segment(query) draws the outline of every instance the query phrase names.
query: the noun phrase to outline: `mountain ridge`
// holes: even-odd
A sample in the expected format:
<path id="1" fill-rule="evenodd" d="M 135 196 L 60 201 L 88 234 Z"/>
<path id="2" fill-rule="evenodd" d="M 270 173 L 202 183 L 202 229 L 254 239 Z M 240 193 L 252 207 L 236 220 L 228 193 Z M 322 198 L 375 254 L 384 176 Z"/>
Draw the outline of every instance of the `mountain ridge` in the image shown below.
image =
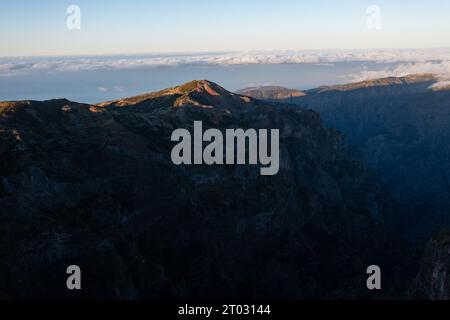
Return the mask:
<path id="1" fill-rule="evenodd" d="M 350 83 L 328 86 L 324 86 L 302 91 L 295 89 L 291 89 L 280 86 L 265 86 L 245 88 L 236 91 L 236 93 L 259 99 L 265 100 L 282 101 L 287 102 L 292 98 L 300 98 L 305 96 L 335 91 L 338 92 L 345 92 L 363 89 L 401 85 L 418 84 L 424 83 L 429 85 L 430 89 L 439 90 L 444 90 L 449 87 L 441 78 L 433 74 L 412 74 L 400 77 L 393 77 L 395 76 L 367 80 Z M 438 85 L 439 83 L 443 83 L 443 85 L 433 87 L 433 85 Z"/>
<path id="2" fill-rule="evenodd" d="M 126 101 L 127 107 L 116 101 L 102 106 L 81 104 L 64 100 L 17 102 L 0 116 L 0 213 L 0 273 L 9 276 L 0 278 L 0 298 L 69 298 L 74 294 L 65 290 L 67 265 L 81 265 L 86 286 L 76 297 L 83 298 L 126 299 L 185 298 L 281 298 L 300 299 L 358 297 L 367 295 L 364 270 L 373 260 L 386 260 L 385 226 L 398 209 L 384 186 L 373 174 L 350 156 L 341 135 L 333 129 L 326 128 L 317 113 L 290 105 L 276 105 L 223 92 L 208 82 L 195 82 L 156 94 Z M 169 160 L 173 143 L 170 138 L 176 128 L 190 129 L 199 119 L 205 128 L 224 130 L 228 128 L 280 128 L 280 172 L 270 178 L 260 176 L 253 166 L 176 166 Z M 176 100 L 185 94 L 202 106 L 217 102 L 218 108 L 204 108 L 190 102 L 177 107 Z"/>
<path id="3" fill-rule="evenodd" d="M 204 108 L 234 108 L 237 106 L 244 107 L 255 102 L 255 100 L 251 98 L 238 95 L 227 90 L 215 83 L 207 80 L 194 80 L 181 85 L 156 92 L 140 95 L 133 97 L 97 104 L 98 107 L 110 107 L 108 106 L 122 107 L 131 106 L 144 103 L 150 100 L 160 98 L 166 98 L 168 102 L 173 97 L 172 107 L 179 107 L 192 106 Z M 201 102 L 197 101 L 200 97 Z"/>
<path id="4" fill-rule="evenodd" d="M 432 74 L 411 74 L 406 76 L 398 77 L 388 77 L 361 81 L 353 83 L 341 85 L 327 86 L 321 87 L 314 89 L 308 91 L 311 93 L 320 93 L 332 91 L 341 91 L 343 92 L 376 87 L 392 86 L 409 84 L 428 83 L 435 83 L 439 81 L 438 77 Z"/>
<path id="5" fill-rule="evenodd" d="M 261 86 L 257 87 L 252 87 L 246 88 L 236 91 L 236 93 L 242 95 L 252 97 L 258 99 L 269 100 L 273 100 L 288 99 L 288 98 L 304 96 L 305 94 L 304 92 L 299 90 L 293 89 L 288 89 L 283 87 L 277 86 Z"/>
<path id="6" fill-rule="evenodd" d="M 447 213 L 450 207 L 447 199 L 450 195 L 448 176 L 450 169 L 447 160 L 450 156 L 446 141 L 450 135 L 449 106 L 450 91 L 445 88 L 446 81 L 427 73 L 397 78 L 386 78 L 335 87 L 310 90 L 306 96 L 287 100 L 278 100 L 282 103 L 288 102 L 318 112 L 327 126 L 337 129 L 345 135 L 348 142 L 363 163 L 377 172 L 381 176 L 397 199 L 408 207 L 414 217 L 409 219 L 415 226 L 410 225 L 407 229 L 411 230 L 413 238 L 421 238 L 421 242 L 427 240 L 442 228 L 450 224 L 450 217 Z M 445 85 L 436 91 L 436 84 Z M 428 220 L 425 222 L 422 215 L 426 215 Z"/>

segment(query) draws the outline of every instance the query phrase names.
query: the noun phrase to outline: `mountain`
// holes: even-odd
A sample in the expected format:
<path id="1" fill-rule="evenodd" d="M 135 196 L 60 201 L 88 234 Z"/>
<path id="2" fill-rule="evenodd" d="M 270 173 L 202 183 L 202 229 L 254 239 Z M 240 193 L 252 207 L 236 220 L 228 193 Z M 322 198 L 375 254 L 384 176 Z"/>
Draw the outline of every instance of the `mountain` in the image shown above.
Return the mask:
<path id="1" fill-rule="evenodd" d="M 98 107 L 106 107 L 110 106 L 123 107 L 127 106 L 162 107 L 197 107 L 207 109 L 228 108 L 236 110 L 251 107 L 258 105 L 258 101 L 254 99 L 229 92 L 215 83 L 205 80 L 195 80 L 180 86 L 163 90 L 155 93 L 146 94 L 138 96 L 99 104 Z"/>
<path id="2" fill-rule="evenodd" d="M 319 87 L 319 88 L 306 91 L 310 94 L 329 92 L 338 91 L 342 92 L 346 92 L 363 89 L 374 88 L 379 88 L 395 86 L 405 86 L 410 85 L 427 83 L 434 84 L 439 82 L 439 79 L 435 75 L 431 74 L 413 74 L 402 77 L 391 77 L 369 80 L 353 83 L 341 85 Z"/>
<path id="3" fill-rule="evenodd" d="M 400 210 L 377 177 L 349 155 L 342 136 L 334 130 L 325 127 L 317 113 L 293 106 L 269 103 L 231 93 L 210 81 L 195 81 L 159 92 L 95 105 L 82 104 L 66 100 L 0 102 L 0 109 L 0 271 L 0 298 L 106 298 L 113 299 L 212 298 L 223 297 L 311 299 L 371 297 L 365 285 L 367 266 L 379 261 L 388 268 L 387 252 L 396 246 L 385 234 L 386 223 Z M 234 166 L 176 166 L 171 161 L 171 133 L 178 128 L 192 129 L 194 121 L 202 120 L 205 128 L 280 129 L 280 170 L 277 176 L 260 176 L 254 165 Z M 83 291 L 74 293 L 65 289 L 67 267 L 73 264 L 82 268 Z"/>
<path id="4" fill-rule="evenodd" d="M 448 231 L 441 234 L 428 243 L 422 261 L 422 265 L 413 290 L 413 295 L 416 299 L 437 300 L 449 300 L 450 298 L 450 246 L 450 234 Z"/>
<path id="5" fill-rule="evenodd" d="M 446 83 L 432 75 L 424 74 L 397 78 L 393 77 L 366 81 L 351 84 L 319 88 L 307 91 L 305 96 L 291 99 L 279 100 L 289 102 L 319 112 L 326 125 L 342 132 L 362 162 L 380 175 L 398 201 L 404 206 L 409 215 L 400 219 L 413 240 L 424 243 L 432 236 L 450 225 L 450 148 L 448 142 L 450 135 L 450 91 L 446 89 Z"/>
<path id="6" fill-rule="evenodd" d="M 299 90 L 293 89 L 289 89 L 277 86 L 261 86 L 259 87 L 253 87 L 247 88 L 237 91 L 237 95 L 238 94 L 251 97 L 258 99 L 269 100 L 274 100 L 289 99 L 293 97 L 300 97 L 305 95 L 305 93 Z"/>

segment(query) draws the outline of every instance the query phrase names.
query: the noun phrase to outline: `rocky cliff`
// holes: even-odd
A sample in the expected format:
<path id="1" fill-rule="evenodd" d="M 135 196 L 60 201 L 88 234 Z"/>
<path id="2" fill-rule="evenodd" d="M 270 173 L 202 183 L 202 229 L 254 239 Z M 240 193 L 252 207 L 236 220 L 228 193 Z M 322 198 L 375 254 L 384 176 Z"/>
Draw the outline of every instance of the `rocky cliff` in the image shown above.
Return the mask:
<path id="1" fill-rule="evenodd" d="M 437 300 L 450 300 L 450 232 L 446 232 L 430 241 L 426 248 L 421 267 L 414 289 L 414 297 L 418 299 Z"/>
<path id="2" fill-rule="evenodd" d="M 0 260 L 0 298 L 92 298 L 135 299 L 240 297 L 253 298 L 352 298 L 366 296 L 365 273 L 367 266 L 383 259 L 383 224 L 396 208 L 389 195 L 373 175 L 349 156 L 341 135 L 323 125 L 317 113 L 293 107 L 271 104 L 231 93 L 209 81 L 197 81 L 155 93 L 94 105 L 81 104 L 65 100 L 0 102 Z M 281 169 L 275 177 L 264 177 L 252 166 L 174 166 L 170 160 L 171 132 L 178 128 L 191 129 L 194 120 L 201 120 L 206 128 L 280 128 Z M 79 265 L 83 273 L 83 289 L 80 294 L 66 291 L 66 267 L 71 264 Z"/>
<path id="3" fill-rule="evenodd" d="M 450 91 L 446 89 L 446 84 L 432 75 L 423 74 L 397 78 L 393 77 L 343 85 L 319 88 L 307 91 L 305 96 L 284 100 L 316 111 L 320 114 L 327 126 L 334 128 L 342 132 L 353 149 L 355 155 L 366 165 L 380 175 L 398 201 L 402 203 L 408 213 L 406 217 L 398 217 L 412 240 L 423 244 L 434 235 L 450 225 L 450 164 L 450 148 L 448 142 L 450 135 Z"/>

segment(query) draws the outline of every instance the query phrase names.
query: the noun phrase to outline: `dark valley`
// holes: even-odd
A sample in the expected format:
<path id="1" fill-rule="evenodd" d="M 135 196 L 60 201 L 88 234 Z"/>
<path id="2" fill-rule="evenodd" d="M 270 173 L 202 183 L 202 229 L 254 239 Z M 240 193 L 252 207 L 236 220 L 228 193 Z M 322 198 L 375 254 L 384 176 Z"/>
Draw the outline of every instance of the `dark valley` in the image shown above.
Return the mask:
<path id="1" fill-rule="evenodd" d="M 283 101 L 316 111 L 321 115 L 326 125 L 342 132 L 351 148 L 352 155 L 363 162 L 365 166 L 378 174 L 402 208 L 391 223 L 396 233 L 405 236 L 410 244 L 411 264 L 416 265 L 425 249 L 425 245 L 431 237 L 438 237 L 427 245 L 422 268 L 422 274 L 419 278 L 420 297 L 447 299 L 449 286 L 445 279 L 449 272 L 446 264 L 441 261 L 449 258 L 449 254 L 443 249 L 448 238 L 445 234 L 450 225 L 450 152 L 448 141 L 450 134 L 450 92 L 447 85 L 440 85 L 440 79 L 432 75 L 422 74 L 397 78 L 393 77 L 339 86 L 323 87 L 306 91 L 303 97 L 290 97 L 276 101 Z M 424 284 L 425 278 L 434 283 L 432 287 L 441 289 L 429 289 L 429 285 Z M 443 256 L 437 256 L 436 252 L 441 252 Z M 241 94 L 251 95 L 252 91 Z"/>

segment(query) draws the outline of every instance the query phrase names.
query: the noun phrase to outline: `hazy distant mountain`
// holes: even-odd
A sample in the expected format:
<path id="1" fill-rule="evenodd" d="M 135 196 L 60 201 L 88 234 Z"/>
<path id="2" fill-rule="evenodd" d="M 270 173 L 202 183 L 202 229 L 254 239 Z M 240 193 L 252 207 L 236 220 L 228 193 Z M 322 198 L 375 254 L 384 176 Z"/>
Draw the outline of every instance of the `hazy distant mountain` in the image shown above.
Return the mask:
<path id="1" fill-rule="evenodd" d="M 284 100 L 319 112 L 327 125 L 344 133 L 349 142 L 360 155 L 364 163 L 380 174 L 398 200 L 403 204 L 409 213 L 404 219 L 407 229 L 411 231 L 413 238 L 419 237 L 422 242 L 450 224 L 450 146 L 448 142 L 450 135 L 450 92 L 442 81 L 431 75 L 412 75 L 408 77 L 379 79 L 344 85 L 325 87 L 307 91 L 305 96 Z"/>
<path id="2" fill-rule="evenodd" d="M 363 89 L 372 88 L 380 88 L 388 86 L 413 85 L 415 84 L 426 83 L 434 84 L 439 82 L 439 79 L 435 76 L 431 74 L 416 74 L 403 77 L 390 77 L 364 81 L 353 83 L 341 85 L 319 87 L 318 89 L 308 90 L 308 94 L 310 95 L 318 93 L 331 92 L 335 91 L 346 92 Z"/>
<path id="3" fill-rule="evenodd" d="M 386 259 L 386 252 L 395 245 L 384 246 L 383 224 L 399 210 L 376 178 L 348 155 L 342 137 L 334 130 L 325 128 L 317 114 L 294 106 L 281 106 L 230 93 L 216 84 L 206 81 L 196 81 L 163 91 L 96 105 L 81 104 L 65 100 L 0 102 L 0 218 L 0 297 L 28 298 L 33 297 L 71 297 L 65 288 L 66 268 L 70 263 L 82 266 L 84 286 L 80 296 L 103 298 L 211 298 L 216 297 L 277 298 L 345 298 L 367 296 L 365 281 L 367 265 Z M 206 128 L 279 128 L 281 137 L 281 170 L 275 177 L 262 177 L 254 166 L 174 166 L 170 160 L 171 134 L 177 128 L 192 129 L 194 120 L 202 120 Z"/>
<path id="4" fill-rule="evenodd" d="M 293 89 L 288 89 L 283 87 L 275 86 L 261 86 L 259 87 L 253 87 L 244 89 L 237 91 L 237 94 L 248 96 L 258 99 L 271 100 L 275 100 L 288 99 L 294 97 L 300 97 L 305 95 L 305 93 L 299 90 Z"/>

